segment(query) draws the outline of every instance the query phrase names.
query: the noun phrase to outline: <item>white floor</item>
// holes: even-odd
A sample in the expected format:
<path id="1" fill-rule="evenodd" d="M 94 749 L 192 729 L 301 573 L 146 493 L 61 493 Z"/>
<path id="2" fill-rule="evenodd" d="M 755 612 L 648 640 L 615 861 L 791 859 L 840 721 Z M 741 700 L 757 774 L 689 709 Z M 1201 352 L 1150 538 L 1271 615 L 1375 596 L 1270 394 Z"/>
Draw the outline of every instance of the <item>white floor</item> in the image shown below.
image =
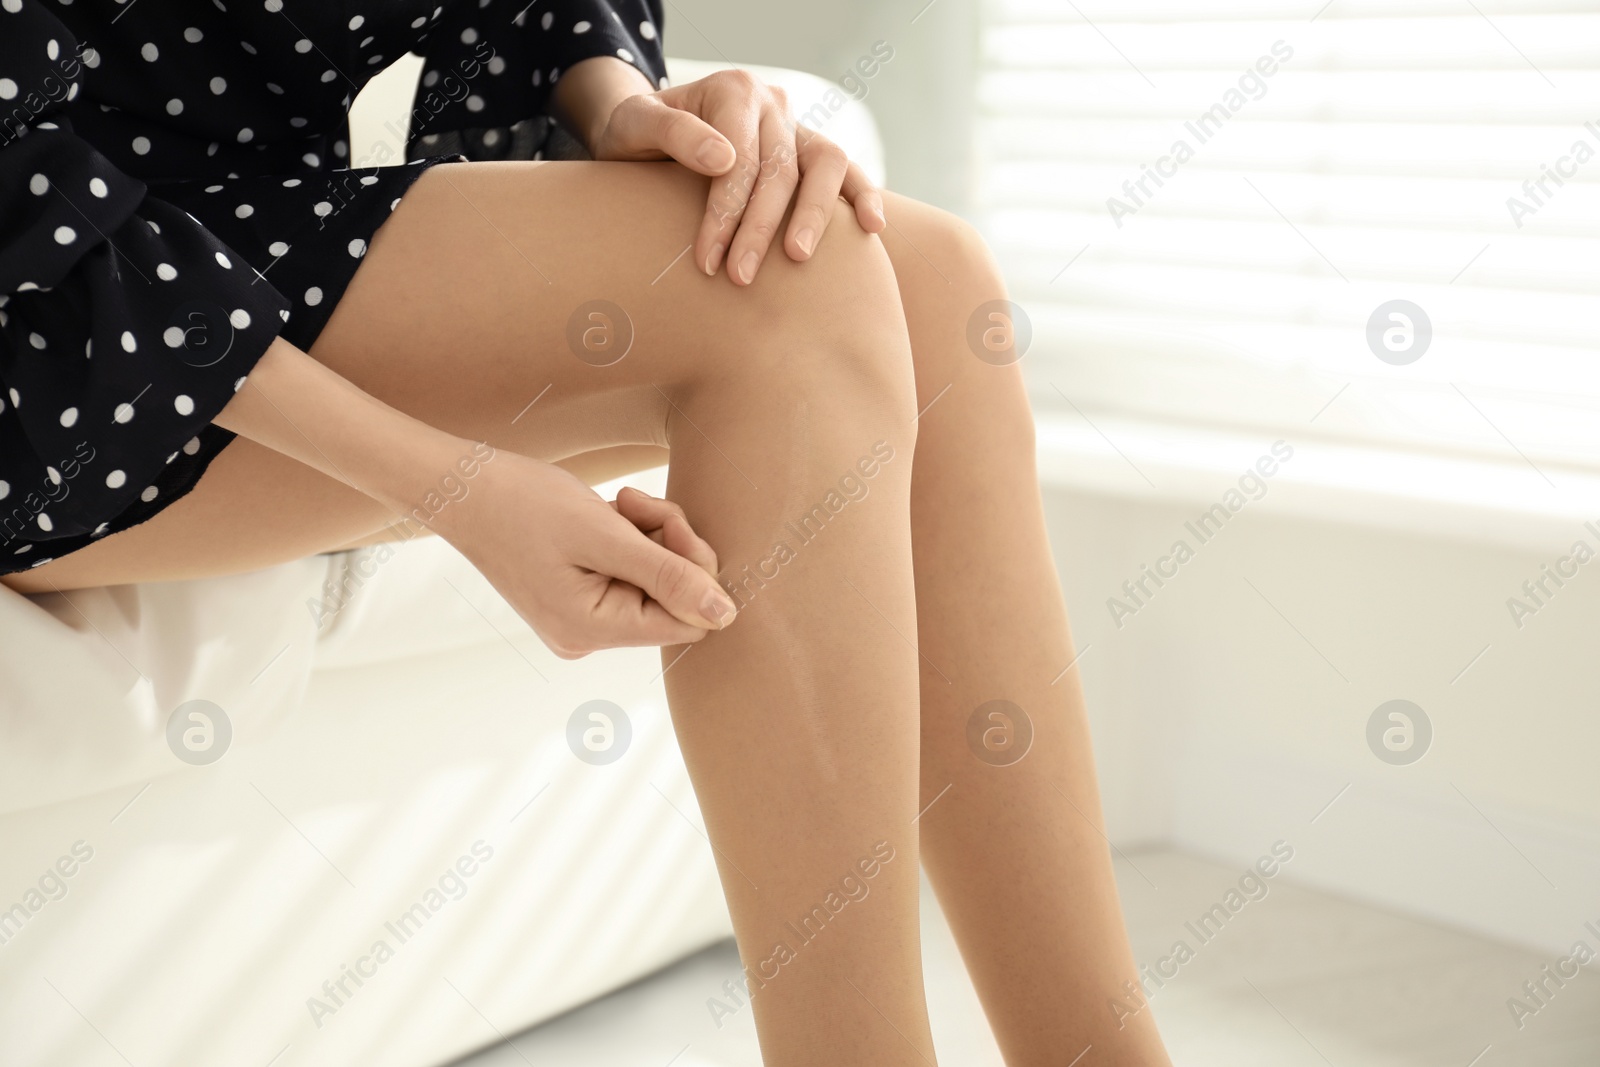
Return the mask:
<path id="1" fill-rule="evenodd" d="M 1203 945 L 1183 926 L 1217 903 L 1243 872 L 1170 851 L 1147 851 L 1118 860 L 1118 876 L 1138 960 L 1154 963 L 1180 938 L 1196 949 L 1194 957 L 1150 1000 L 1178 1067 L 1595 1067 L 1600 1059 L 1600 960 L 1566 983 L 1519 1030 L 1506 1005 L 1552 958 L 1273 880 L 1266 898 L 1246 905 L 1216 938 Z M 581 1063 L 596 1067 L 749 1067 L 760 1062 L 749 1009 L 715 1022 L 707 1004 L 739 970 L 731 942 L 709 949 L 653 977 L 471 1057 L 457 1067 L 535 1067 Z M 925 967 L 936 1043 L 942 1063 L 967 1067 L 1001 1067 L 1000 1058 L 950 936 L 925 885 Z"/>

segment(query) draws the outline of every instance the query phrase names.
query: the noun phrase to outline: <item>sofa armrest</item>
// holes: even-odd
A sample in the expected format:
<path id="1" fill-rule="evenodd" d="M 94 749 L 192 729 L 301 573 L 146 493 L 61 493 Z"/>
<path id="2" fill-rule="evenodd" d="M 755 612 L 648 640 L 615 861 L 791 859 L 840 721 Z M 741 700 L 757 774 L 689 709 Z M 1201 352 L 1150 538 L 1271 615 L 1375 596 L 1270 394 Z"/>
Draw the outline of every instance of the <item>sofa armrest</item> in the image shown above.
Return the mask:
<path id="1" fill-rule="evenodd" d="M 885 184 L 884 150 L 877 126 L 869 107 L 842 91 L 838 85 L 815 75 L 786 68 L 746 65 L 747 69 L 768 83 L 783 87 L 788 94 L 794 114 L 801 123 L 826 135 L 840 145 L 877 185 Z M 371 80 L 355 100 L 350 111 L 350 159 L 356 163 L 381 159 L 397 164 L 404 161 L 404 140 L 423 59 L 408 53 Z M 674 85 L 696 80 L 716 71 L 733 68 L 733 64 L 668 57 L 668 73 Z"/>

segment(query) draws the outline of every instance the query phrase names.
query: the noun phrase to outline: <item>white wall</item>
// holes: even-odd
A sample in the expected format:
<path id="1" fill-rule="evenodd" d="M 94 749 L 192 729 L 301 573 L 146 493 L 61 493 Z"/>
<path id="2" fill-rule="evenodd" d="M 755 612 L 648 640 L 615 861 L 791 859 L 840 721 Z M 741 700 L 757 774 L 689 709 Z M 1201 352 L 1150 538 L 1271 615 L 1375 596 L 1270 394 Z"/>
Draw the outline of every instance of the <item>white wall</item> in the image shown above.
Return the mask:
<path id="1" fill-rule="evenodd" d="M 1600 678 L 1593 650 L 1600 614 L 1600 568 L 1586 568 L 1518 631 L 1504 601 L 1571 542 L 1561 538 L 1542 551 L 1473 543 L 1470 528 L 1458 539 L 1422 537 L 1246 509 L 1119 630 L 1104 603 L 1179 536 L 1200 505 L 1143 502 L 1056 489 L 1046 495 L 1057 555 L 1080 649 L 1101 765 L 1111 834 L 1118 842 L 1164 841 L 1244 864 L 1280 836 L 1297 847 L 1288 875 L 1303 882 L 1553 951 L 1569 948 L 1585 921 L 1600 921 Z M 1428 754 L 1410 766 L 1388 766 L 1368 749 L 1364 729 L 1375 707 L 1391 698 L 1409 698 L 1428 713 L 1436 732 Z"/>

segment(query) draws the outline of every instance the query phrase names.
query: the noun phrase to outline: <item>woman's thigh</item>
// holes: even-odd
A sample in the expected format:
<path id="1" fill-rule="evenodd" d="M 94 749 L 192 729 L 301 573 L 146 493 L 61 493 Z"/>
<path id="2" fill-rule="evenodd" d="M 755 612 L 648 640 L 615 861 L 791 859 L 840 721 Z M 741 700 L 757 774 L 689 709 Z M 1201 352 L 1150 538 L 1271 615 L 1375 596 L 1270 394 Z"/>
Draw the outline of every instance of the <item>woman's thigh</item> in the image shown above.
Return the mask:
<path id="1" fill-rule="evenodd" d="M 448 163 L 423 174 L 382 229 L 311 354 L 381 400 L 449 432 L 555 462 L 626 446 L 665 447 L 669 417 L 686 396 L 767 378 L 780 389 L 807 366 L 805 347 L 828 348 L 831 331 L 844 341 L 851 316 L 839 312 L 872 283 L 875 262 L 890 281 L 882 313 L 901 315 L 882 245 L 858 228 L 843 205 L 811 263 L 795 264 L 775 248 L 753 285 L 739 289 L 723 274 L 707 278 L 685 254 L 704 212 L 708 182 L 675 164 Z M 4 579 L 15 590 L 31 592 L 240 572 L 369 539 L 394 519 L 369 498 L 277 453 L 242 438 L 221 452 L 194 490 L 151 520 L 44 566 Z M 757 336 L 799 338 L 794 346 L 743 343 Z"/>

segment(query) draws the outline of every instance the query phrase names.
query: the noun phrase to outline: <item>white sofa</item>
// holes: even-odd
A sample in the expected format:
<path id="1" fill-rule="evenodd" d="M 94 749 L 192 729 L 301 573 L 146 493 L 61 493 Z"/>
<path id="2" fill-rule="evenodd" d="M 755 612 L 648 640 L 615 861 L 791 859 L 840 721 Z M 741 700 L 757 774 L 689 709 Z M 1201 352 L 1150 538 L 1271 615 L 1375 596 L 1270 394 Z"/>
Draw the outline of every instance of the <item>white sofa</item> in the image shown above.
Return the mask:
<path id="1" fill-rule="evenodd" d="M 111 1064 L 264 1067 L 441 1064 L 622 985 L 730 934 L 713 860 L 669 723 L 654 650 L 605 653 L 573 664 L 552 657 L 488 584 L 448 545 L 427 537 L 398 547 L 339 553 L 227 578 L 97 589 L 26 599 L 0 587 L 0 1059 L 8 1067 Z M 217 762 L 191 767 L 168 748 L 168 719 L 179 705 L 198 698 L 224 709 L 233 737 Z M 593 766 L 568 748 L 568 716 L 594 698 L 625 708 L 633 738 L 620 760 Z M 353 159 L 409 106 L 400 63 L 363 94 L 352 122 Z M 881 151 L 869 112 L 850 101 L 825 128 L 881 179 Z M 791 71 L 761 71 L 786 86 L 801 113 L 832 86 Z M 335 587 L 355 594 L 320 627 L 311 607 Z M 701 76 L 706 65 L 673 62 L 675 81 Z M 661 471 L 631 481 L 660 493 Z"/>

